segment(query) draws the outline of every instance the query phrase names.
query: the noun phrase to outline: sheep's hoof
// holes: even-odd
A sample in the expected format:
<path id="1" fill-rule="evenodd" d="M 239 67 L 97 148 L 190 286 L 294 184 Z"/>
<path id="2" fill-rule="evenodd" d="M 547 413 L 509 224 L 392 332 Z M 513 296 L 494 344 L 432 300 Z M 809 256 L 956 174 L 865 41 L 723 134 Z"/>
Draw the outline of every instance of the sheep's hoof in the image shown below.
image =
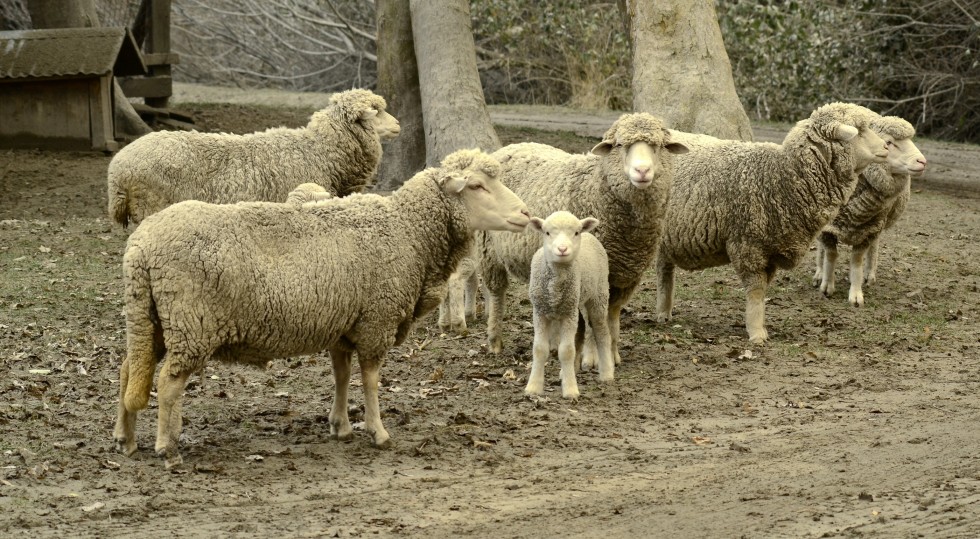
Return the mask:
<path id="1" fill-rule="evenodd" d="M 115 439 L 116 445 L 116 451 L 121 453 L 128 457 L 129 457 L 137 451 L 137 445 L 135 440 L 128 440 L 124 437 L 120 437 Z"/>
<path id="2" fill-rule="evenodd" d="M 761 332 L 754 335 L 750 334 L 749 338 L 749 342 L 753 344 L 764 344 L 768 339 L 768 335 L 764 328 Z"/>
<path id="3" fill-rule="evenodd" d="M 489 339 L 489 347 L 490 351 L 494 354 L 500 354 L 502 350 L 502 338 L 498 337 L 494 337 Z"/>
<path id="4" fill-rule="evenodd" d="M 170 470 L 182 464 L 183 460 L 179 451 L 175 450 L 170 450 L 166 448 L 156 450 L 157 456 L 164 459 L 165 469 Z"/>
<path id="5" fill-rule="evenodd" d="M 576 390 L 568 392 L 566 394 L 564 391 L 562 397 L 573 402 L 578 400 L 580 396 L 580 394 L 578 390 L 576 388 Z"/>
<path id="6" fill-rule="evenodd" d="M 854 307 L 861 307 L 864 305 L 864 301 L 863 294 L 852 294 L 849 300 L 850 304 Z"/>
<path id="7" fill-rule="evenodd" d="M 381 450 L 387 450 L 393 448 L 393 443 L 389 437 L 381 441 L 374 440 L 373 444 L 375 448 Z"/>
<path id="8" fill-rule="evenodd" d="M 864 283 L 868 285 L 872 285 L 876 283 L 876 277 L 874 274 L 870 274 L 864 279 Z"/>
<path id="9" fill-rule="evenodd" d="M 530 385 L 524 388 L 524 394 L 528 396 L 539 396 L 543 394 L 543 388 L 536 386 L 530 386 Z"/>
<path id="10" fill-rule="evenodd" d="M 664 314 L 658 313 L 657 316 L 657 323 L 660 324 L 666 323 L 670 321 L 672 317 L 671 314 Z"/>
<path id="11" fill-rule="evenodd" d="M 354 436 L 352 430 L 343 434 L 337 433 L 331 433 L 330 437 L 335 440 L 345 442 L 349 442 L 353 440 Z"/>

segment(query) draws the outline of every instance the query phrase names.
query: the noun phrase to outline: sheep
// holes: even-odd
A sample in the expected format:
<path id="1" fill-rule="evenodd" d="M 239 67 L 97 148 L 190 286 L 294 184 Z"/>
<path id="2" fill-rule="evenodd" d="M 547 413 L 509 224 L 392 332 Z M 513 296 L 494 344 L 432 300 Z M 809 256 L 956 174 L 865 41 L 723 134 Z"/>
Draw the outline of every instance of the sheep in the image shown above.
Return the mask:
<path id="1" fill-rule="evenodd" d="M 108 170 L 108 214 L 125 228 L 131 222 L 136 223 L 169 205 L 184 200 L 198 200 L 214 203 L 249 201 L 283 202 L 292 187 L 303 182 L 318 183 L 334 196 L 341 197 L 361 191 L 375 174 L 382 154 L 381 141 L 397 136 L 400 128 L 397 120 L 385 111 L 386 101 L 369 90 L 356 89 L 335 94 L 326 108 L 314 113 L 306 127 L 296 129 L 278 128 L 244 135 L 192 132 L 163 131 L 147 134 L 120 150 L 110 162 Z"/>
<path id="2" fill-rule="evenodd" d="M 597 344 L 599 375 L 600 382 L 612 381 L 614 377 L 614 361 L 611 354 L 611 341 L 608 323 L 609 295 L 609 269 L 606 250 L 592 233 L 599 221 L 591 216 L 581 219 L 566 211 L 556 211 L 543 220 L 537 217 L 531 217 L 530 227 L 543 237 L 543 245 L 533 254 L 529 283 L 529 296 L 532 306 L 534 333 L 531 370 L 524 392 L 528 395 L 540 395 L 543 391 L 545 364 L 552 348 L 557 348 L 561 369 L 560 375 L 563 398 L 574 399 L 579 397 L 576 375 L 576 349 L 581 347 L 581 339 L 576 339 L 579 312 L 588 323 Z"/>
<path id="3" fill-rule="evenodd" d="M 118 449 L 128 455 L 136 451 L 135 428 L 136 413 L 147 406 L 155 365 L 164 359 L 157 380 L 159 413 L 156 451 L 171 467 L 182 462 L 177 446 L 181 428 L 181 396 L 189 375 L 213 359 L 263 366 L 272 359 L 329 350 L 335 382 L 335 398 L 329 417 L 331 436 L 344 441 L 353 438 L 346 408 L 352 356 L 356 350 L 362 373 L 365 403 L 365 428 L 378 449 L 392 445 L 380 418 L 378 398 L 379 367 L 389 348 L 403 342 L 415 321 L 436 307 L 444 295 L 448 277 L 471 247 L 474 230 L 523 231 L 531 217 L 522 201 L 499 181 L 500 164 L 479 150 L 459 150 L 446 157 L 439 168 L 429 168 L 415 175 L 390 196 L 360 194 L 330 200 L 309 210 L 282 203 L 256 202 L 222 205 L 186 200 L 150 216 L 129 237 L 123 259 L 126 306 L 127 353 L 120 370 L 120 400 L 114 436 Z"/>
<path id="4" fill-rule="evenodd" d="M 333 195 L 320 185 L 313 183 L 304 183 L 299 185 L 287 194 L 285 203 L 305 207 L 313 207 L 321 204 L 325 201 L 333 198 Z"/>
<path id="5" fill-rule="evenodd" d="M 833 222 L 819 234 L 817 244 L 816 268 L 812 282 L 829 298 L 835 291 L 834 271 L 837 255 L 837 243 L 841 242 L 851 245 L 849 303 L 857 308 L 864 304 L 863 284 L 866 263 L 868 282 L 874 284 L 876 274 L 880 234 L 892 226 L 903 213 L 909 199 L 911 176 L 921 174 L 928 162 L 911 140 L 915 133 L 913 125 L 903 119 L 892 115 L 876 119 L 870 126 L 884 139 L 889 148 L 888 161 L 883 165 L 873 164 L 860 174 L 856 189 Z"/>
<path id="6" fill-rule="evenodd" d="M 456 270 L 448 280 L 446 296 L 441 303 L 439 309 L 438 324 L 441 329 L 448 330 L 464 335 L 468 334 L 466 319 L 474 319 L 476 310 L 476 296 L 479 283 L 478 268 L 478 260 L 474 250 L 461 260 Z"/>
<path id="7" fill-rule="evenodd" d="M 502 181 L 526 202 L 534 215 L 547 215 L 554 211 L 565 210 L 577 215 L 590 215 L 605 223 L 595 233 L 608 253 L 610 294 L 608 318 L 614 362 L 620 364 L 619 327 L 620 312 L 638 285 L 653 257 L 659 236 L 673 170 L 673 159 L 669 154 L 687 153 L 687 147 L 672 141 L 662 121 L 646 112 L 620 115 L 589 155 L 572 155 L 550 146 L 534 143 L 522 143 L 507 146 L 491 154 L 503 164 Z M 532 257 L 540 245 L 537 238 L 530 234 L 506 236 L 494 232 L 478 234 L 482 276 L 486 297 L 488 343 L 493 354 L 502 351 L 501 319 L 509 275 L 528 282 Z"/>
<path id="8" fill-rule="evenodd" d="M 655 265 L 658 278 L 657 320 L 664 323 L 671 318 L 675 266 L 691 271 L 732 263 L 746 290 L 745 320 L 750 343 L 761 343 L 769 339 L 764 324 L 764 301 L 767 287 L 778 268 L 789 269 L 799 264 L 818 232 L 831 221 L 855 188 L 858 173 L 873 162 L 884 162 L 888 152 L 884 142 L 869 126 L 878 115 L 864 107 L 843 103 L 832 103 L 820 107 L 789 131 L 782 144 L 729 141 L 701 145 L 677 159 L 674 182 L 667 207 Z"/>

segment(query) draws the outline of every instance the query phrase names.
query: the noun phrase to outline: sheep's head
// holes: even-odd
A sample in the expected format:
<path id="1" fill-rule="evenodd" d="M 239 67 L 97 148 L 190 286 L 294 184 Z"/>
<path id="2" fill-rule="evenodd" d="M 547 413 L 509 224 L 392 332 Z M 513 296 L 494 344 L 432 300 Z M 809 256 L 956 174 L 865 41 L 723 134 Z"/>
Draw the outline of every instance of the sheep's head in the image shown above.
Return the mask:
<path id="1" fill-rule="evenodd" d="M 871 124 L 879 115 L 864 107 L 853 104 L 836 102 L 825 105 L 813 111 L 807 121 L 798 122 L 798 126 L 812 131 L 825 140 L 840 142 L 849 146 L 853 159 L 855 172 L 859 172 L 872 163 L 884 163 L 888 155 L 888 150 L 883 139 L 871 129 Z"/>
<path id="2" fill-rule="evenodd" d="M 370 131 L 374 131 L 381 140 L 389 140 L 395 138 L 400 132 L 400 125 L 397 119 L 386 111 L 386 101 L 380 96 L 369 90 L 361 89 L 354 89 L 334 94 L 330 99 L 331 107 L 347 122 L 360 124 Z"/>
<path id="3" fill-rule="evenodd" d="M 526 228 L 530 215 L 523 201 L 499 180 L 501 169 L 500 163 L 489 155 L 477 149 L 458 150 L 447 156 L 441 163 L 437 182 L 444 192 L 460 197 L 467 211 L 469 225 L 472 230 L 497 230 L 520 232 Z"/>
<path id="4" fill-rule="evenodd" d="M 286 203 L 291 204 L 305 208 L 321 205 L 323 201 L 333 198 L 333 195 L 321 186 L 315 183 L 303 183 L 294 188 L 287 196 Z"/>
<path id="5" fill-rule="evenodd" d="M 570 264 L 575 260 L 580 249 L 582 233 L 592 231 L 598 224 L 598 220 L 592 217 L 580 219 L 568 211 L 556 211 L 543 220 L 537 217 L 531 217 L 530 222 L 531 228 L 541 234 L 544 248 L 544 256 L 549 262 L 559 264 Z"/>
<path id="6" fill-rule="evenodd" d="M 915 129 L 908 121 L 896 116 L 883 116 L 872 121 L 871 128 L 883 138 L 888 149 L 887 168 L 891 174 L 900 175 L 908 174 L 921 175 L 925 169 L 927 163 L 926 159 L 916 146 L 911 140 L 915 134 Z"/>
<path id="7" fill-rule="evenodd" d="M 647 113 L 623 114 L 606 132 L 602 141 L 590 151 L 596 155 L 605 156 L 613 154 L 615 149 L 619 148 L 624 172 L 634 186 L 641 189 L 647 188 L 654 183 L 654 179 L 665 170 L 663 151 L 676 154 L 688 153 L 688 148 L 682 144 L 670 141 L 670 134 L 661 120 Z"/>

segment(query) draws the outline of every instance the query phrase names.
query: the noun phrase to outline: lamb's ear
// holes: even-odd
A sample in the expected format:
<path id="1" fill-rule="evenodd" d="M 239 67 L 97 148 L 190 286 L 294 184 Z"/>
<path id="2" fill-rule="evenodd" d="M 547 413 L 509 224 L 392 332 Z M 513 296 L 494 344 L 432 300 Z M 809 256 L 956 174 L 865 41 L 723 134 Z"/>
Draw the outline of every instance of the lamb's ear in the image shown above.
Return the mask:
<path id="1" fill-rule="evenodd" d="M 690 151 L 688 147 L 681 143 L 675 142 L 666 144 L 665 148 L 669 153 L 674 154 L 685 154 Z"/>
<path id="2" fill-rule="evenodd" d="M 378 110 L 370 108 L 361 112 L 359 116 L 359 121 L 366 121 L 374 119 L 378 114 Z"/>
<path id="3" fill-rule="evenodd" d="M 591 217 L 587 217 L 580 220 L 582 228 L 582 232 L 590 232 L 596 228 L 599 223 L 598 219 Z"/>
<path id="4" fill-rule="evenodd" d="M 849 141 L 859 134 L 859 130 L 855 127 L 842 123 L 838 123 L 834 131 L 836 140 L 845 142 Z"/>
<path id="5" fill-rule="evenodd" d="M 602 156 L 608 155 L 611 151 L 615 141 L 611 140 L 604 140 L 596 145 L 591 149 L 591 153 L 595 155 Z"/>
<path id="6" fill-rule="evenodd" d="M 530 217 L 529 224 L 531 228 L 539 232 L 543 232 L 543 225 L 544 221 L 538 217 Z"/>

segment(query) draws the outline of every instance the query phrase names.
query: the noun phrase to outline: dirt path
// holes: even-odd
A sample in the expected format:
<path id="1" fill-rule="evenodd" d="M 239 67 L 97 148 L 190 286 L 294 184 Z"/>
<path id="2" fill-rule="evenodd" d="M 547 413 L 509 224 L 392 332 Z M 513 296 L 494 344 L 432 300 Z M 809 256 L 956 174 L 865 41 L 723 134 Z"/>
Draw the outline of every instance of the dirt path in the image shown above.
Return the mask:
<path id="1" fill-rule="evenodd" d="M 773 340 L 762 347 L 747 344 L 742 325 L 743 294 L 730 267 L 677 274 L 677 312 L 670 326 L 655 324 L 653 277 L 649 275 L 623 317 L 623 357 L 614 384 L 600 386 L 588 372 L 578 378 L 583 396 L 577 403 L 561 400 L 554 361 L 548 366 L 546 398 L 524 398 L 532 334 L 528 304 L 522 286 L 511 287 L 502 355 L 486 353 L 484 322 L 473 322 L 469 336 L 444 335 L 431 317 L 386 358 L 380 406 L 395 449 L 375 451 L 361 429 L 350 444 L 330 441 L 327 420 L 333 389 L 330 361 L 324 354 L 276 361 L 268 371 L 212 363 L 186 391 L 183 467 L 169 472 L 152 453 L 156 399 L 137 422 L 139 450 L 131 459 L 114 452 L 111 438 L 125 338 L 119 265 L 127 234 L 104 219 L 106 155 L 27 151 L 0 152 L 0 379 L 0 537 L 130 537 L 137 533 L 189 537 L 679 537 L 976 537 L 980 532 L 980 336 L 980 196 L 964 188 L 951 193 L 948 177 L 976 182 L 979 158 L 975 147 L 929 142 L 930 178 L 917 186 L 906 215 L 884 239 L 879 283 L 867 289 L 867 306 L 851 309 L 842 293 L 825 300 L 809 284 L 811 256 L 796 270 L 778 273 L 767 304 L 767 323 Z M 304 122 L 308 112 L 241 105 L 194 108 L 203 128 L 244 131 Z M 499 130 L 507 142 L 550 135 L 511 127 Z M 591 138 L 546 140 L 578 152 L 594 143 Z M 350 416 L 355 425 L 364 418 L 358 387 L 351 391 Z M 499 108 L 494 118 L 529 117 L 527 111 Z"/>

